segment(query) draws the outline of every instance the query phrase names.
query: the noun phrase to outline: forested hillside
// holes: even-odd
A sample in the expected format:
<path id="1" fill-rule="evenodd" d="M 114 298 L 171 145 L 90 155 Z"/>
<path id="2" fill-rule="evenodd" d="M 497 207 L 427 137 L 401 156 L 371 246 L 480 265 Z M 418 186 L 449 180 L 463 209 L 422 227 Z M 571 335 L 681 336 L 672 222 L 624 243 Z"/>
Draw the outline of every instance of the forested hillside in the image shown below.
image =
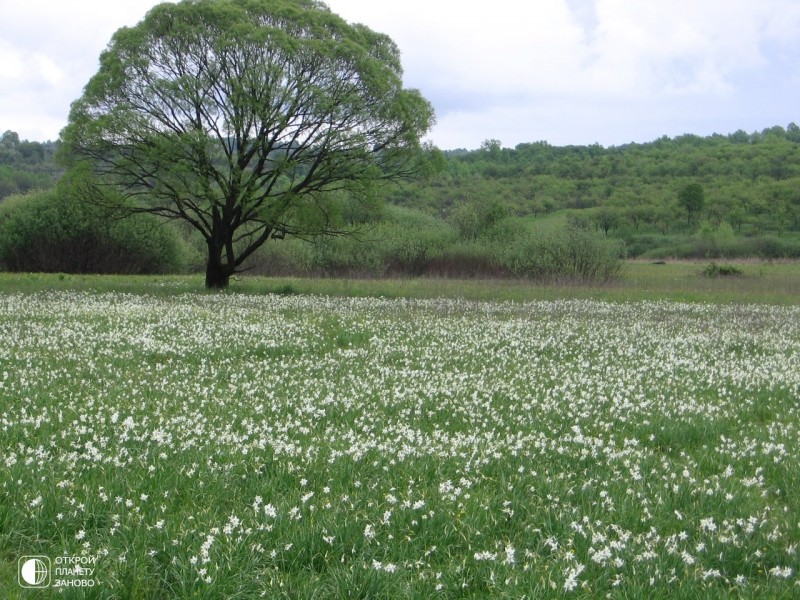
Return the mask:
<path id="1" fill-rule="evenodd" d="M 57 145 L 53 142 L 40 142 L 24 140 L 20 140 L 19 135 L 7 129 L 0 138 L 0 199 L 15 193 L 23 193 L 32 189 L 45 189 L 51 187 L 60 171 L 54 163 L 53 158 Z"/>
<path id="2" fill-rule="evenodd" d="M 599 145 L 557 147 L 544 142 L 520 144 L 515 149 L 503 148 L 498 140 L 487 140 L 479 150 L 445 150 L 445 168 L 441 173 L 421 182 L 407 184 L 388 193 L 391 203 L 447 218 L 459 204 L 469 203 L 500 203 L 513 215 L 538 217 L 564 209 L 595 209 L 585 213 L 609 232 L 625 226 L 638 230 L 647 224 L 663 232 L 685 230 L 690 220 L 679 202 L 679 191 L 692 182 L 702 184 L 706 200 L 696 224 L 706 220 L 716 225 L 726 222 L 740 233 L 800 231 L 800 127 L 792 123 L 785 129 L 779 125 L 754 134 L 741 131 L 728 135 L 665 137 L 653 142 L 605 148 Z M 0 198 L 30 189 L 51 187 L 60 171 L 53 161 L 56 143 L 21 140 L 14 131 L 6 131 L 0 139 Z"/>
<path id="3" fill-rule="evenodd" d="M 462 202 L 500 202 L 518 216 L 538 216 L 564 209 L 592 209 L 584 213 L 609 232 L 624 227 L 638 230 L 649 225 L 663 232 L 682 231 L 707 221 L 716 227 L 726 221 L 737 232 L 752 234 L 800 230 L 800 127 L 791 123 L 787 129 L 778 126 L 751 135 L 742 130 L 730 135 L 665 137 L 651 143 L 605 148 L 599 145 L 556 147 L 544 142 L 522 144 L 513 149 L 503 148 L 497 140 L 486 141 L 478 151 L 447 151 L 446 170 L 438 176 L 420 184 L 409 186 L 393 194 L 393 202 L 447 216 Z M 702 209 L 690 219 L 679 201 L 680 191 L 688 185 L 700 183 L 705 195 Z"/>

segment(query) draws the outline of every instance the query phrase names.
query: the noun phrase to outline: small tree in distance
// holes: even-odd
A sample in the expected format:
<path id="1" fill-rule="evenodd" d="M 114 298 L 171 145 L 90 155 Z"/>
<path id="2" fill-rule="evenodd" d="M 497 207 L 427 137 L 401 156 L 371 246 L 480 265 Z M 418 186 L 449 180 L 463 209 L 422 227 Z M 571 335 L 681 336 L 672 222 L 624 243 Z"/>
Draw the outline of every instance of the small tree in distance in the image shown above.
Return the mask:
<path id="1" fill-rule="evenodd" d="M 690 183 L 681 189 L 678 195 L 679 204 L 687 211 L 687 223 L 691 226 L 694 216 L 702 212 L 705 205 L 705 194 L 703 186 L 698 183 Z"/>
<path id="2" fill-rule="evenodd" d="M 348 24 L 317 0 L 188 0 L 158 5 L 137 26 L 118 30 L 100 59 L 100 68 L 72 107 L 69 123 L 62 133 L 64 161 L 77 172 L 88 170 L 92 186 L 112 186 L 134 202 L 137 210 L 187 222 L 204 237 L 208 251 L 205 284 L 211 288 L 224 288 L 250 255 L 271 238 L 341 232 L 334 221 L 337 201 L 364 201 L 372 197 L 377 184 L 413 175 L 423 168 L 432 150 L 419 143 L 434 121 L 432 106 L 415 90 L 403 89 L 399 51 L 390 38 L 357 24 Z"/>

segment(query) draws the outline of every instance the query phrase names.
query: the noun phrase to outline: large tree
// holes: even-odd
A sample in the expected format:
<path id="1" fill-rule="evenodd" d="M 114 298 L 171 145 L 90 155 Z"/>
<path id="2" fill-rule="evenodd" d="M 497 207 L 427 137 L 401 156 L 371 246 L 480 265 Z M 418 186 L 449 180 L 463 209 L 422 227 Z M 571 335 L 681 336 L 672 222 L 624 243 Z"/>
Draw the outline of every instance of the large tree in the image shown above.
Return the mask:
<path id="1" fill-rule="evenodd" d="M 90 171 L 92 185 L 112 185 L 133 202 L 135 209 L 186 221 L 203 235 L 208 251 L 205 285 L 214 288 L 224 287 L 254 251 L 271 238 L 333 232 L 332 212 L 337 199 L 366 199 L 379 183 L 412 175 L 425 163 L 426 148 L 419 140 L 433 124 L 433 109 L 417 90 L 403 89 L 399 50 L 390 38 L 361 25 L 347 23 L 316 0 L 187 0 L 155 6 L 136 27 L 119 29 L 100 58 L 100 68 L 72 107 L 69 123 L 61 134 L 65 156 L 75 171 Z"/>

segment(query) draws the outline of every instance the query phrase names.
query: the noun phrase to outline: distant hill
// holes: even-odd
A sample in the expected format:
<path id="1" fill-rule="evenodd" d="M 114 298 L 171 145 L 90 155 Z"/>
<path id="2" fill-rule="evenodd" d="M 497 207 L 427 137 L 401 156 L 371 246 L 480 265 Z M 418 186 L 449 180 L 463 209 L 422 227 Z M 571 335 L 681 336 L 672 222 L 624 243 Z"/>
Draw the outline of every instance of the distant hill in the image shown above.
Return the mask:
<path id="1" fill-rule="evenodd" d="M 485 224 L 510 216 L 533 231 L 544 231 L 566 223 L 596 230 L 609 239 L 622 241 L 628 256 L 800 256 L 800 128 L 793 123 L 750 133 L 741 130 L 728 135 L 663 137 L 653 142 L 618 146 L 554 146 L 542 141 L 504 148 L 498 140 L 488 140 L 477 150 L 454 149 L 444 151 L 444 170 L 425 179 L 410 182 L 386 192 L 389 204 L 406 210 L 419 211 L 452 228 L 463 229 L 465 215 L 478 214 Z M 33 142 L 21 139 L 11 130 L 0 136 L 0 200 L 13 193 L 52 186 L 61 173 L 54 160 L 58 142 Z M 701 188 L 702 201 L 699 209 L 690 213 L 680 195 L 690 186 Z"/>
<path id="2" fill-rule="evenodd" d="M 25 192 L 32 189 L 45 189 L 51 187 L 60 173 L 60 169 L 55 164 L 53 159 L 57 146 L 55 142 L 39 142 L 24 140 L 20 140 L 17 133 L 7 130 L 0 137 L 0 199 L 15 193 Z"/>
<path id="3" fill-rule="evenodd" d="M 495 140 L 486 141 L 478 151 L 457 150 L 445 152 L 446 167 L 443 172 L 425 181 L 409 184 L 391 194 L 390 202 L 447 218 L 456 205 L 467 203 L 500 203 L 517 215 L 535 217 L 562 210 L 574 210 L 598 221 L 604 213 L 609 225 L 603 228 L 609 235 L 622 228 L 635 231 L 652 230 L 663 233 L 685 230 L 689 225 L 686 212 L 678 202 L 679 192 L 691 183 L 701 184 L 705 193 L 705 203 L 695 225 L 707 222 L 716 227 L 726 222 L 738 234 L 757 235 L 766 232 L 800 232 L 800 128 L 793 123 L 785 128 L 778 126 L 754 133 L 739 131 L 728 135 L 664 137 L 649 143 L 609 147 L 597 145 L 556 147 L 544 142 L 521 144 L 512 149 L 503 147 Z"/>

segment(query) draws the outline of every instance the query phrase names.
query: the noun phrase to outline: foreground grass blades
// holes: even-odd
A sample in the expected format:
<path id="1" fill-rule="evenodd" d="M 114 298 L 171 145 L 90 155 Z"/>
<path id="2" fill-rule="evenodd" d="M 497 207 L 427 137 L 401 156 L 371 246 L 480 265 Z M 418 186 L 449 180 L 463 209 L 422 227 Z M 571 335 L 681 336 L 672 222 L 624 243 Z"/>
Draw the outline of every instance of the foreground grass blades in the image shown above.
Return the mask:
<path id="1" fill-rule="evenodd" d="M 56 595 L 65 598 L 543 598 L 554 597 L 685 598 L 791 598 L 799 594 L 800 464 L 800 307 L 560 300 L 513 303 L 282 295 L 182 294 L 175 290 L 164 295 L 62 291 L 0 294 L 0 595 L 12 597 L 56 597 L 55 589 L 22 590 L 17 581 L 18 558 L 29 555 L 96 557 L 95 587 Z"/>

